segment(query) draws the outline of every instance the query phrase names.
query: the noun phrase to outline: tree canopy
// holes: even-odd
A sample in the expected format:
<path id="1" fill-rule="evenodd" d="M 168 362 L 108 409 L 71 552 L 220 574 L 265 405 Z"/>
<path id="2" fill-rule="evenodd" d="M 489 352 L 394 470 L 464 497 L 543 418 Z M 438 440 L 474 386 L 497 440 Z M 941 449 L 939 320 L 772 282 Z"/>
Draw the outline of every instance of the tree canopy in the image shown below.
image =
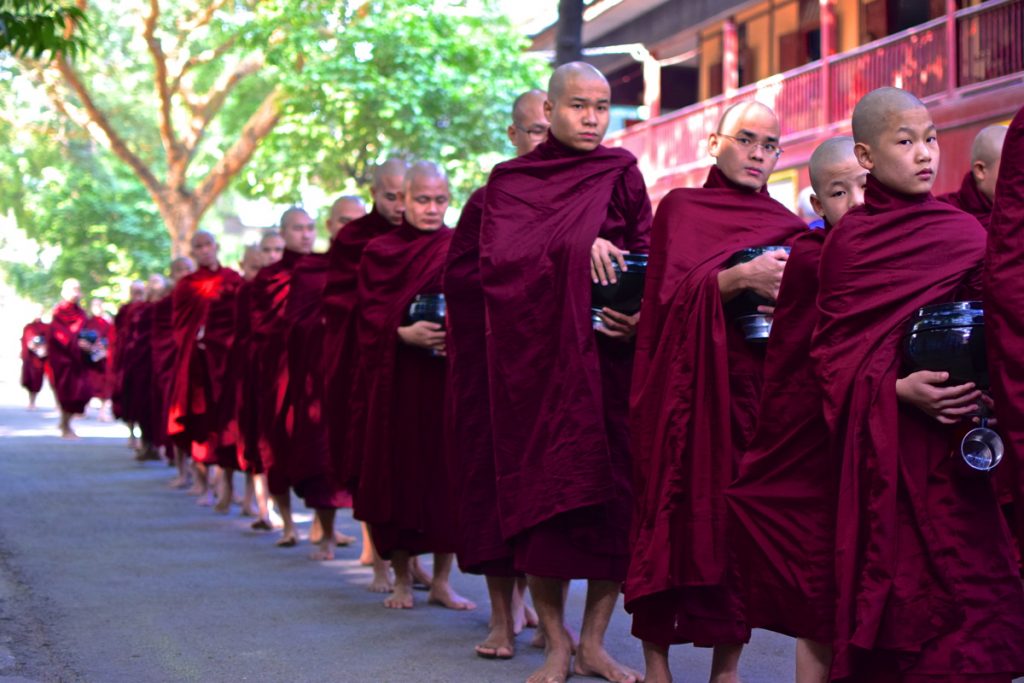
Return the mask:
<path id="1" fill-rule="evenodd" d="M 84 11 L 73 4 L 48 0 L 0 0 L 0 53 L 9 52 L 17 56 L 39 59 L 48 54 L 78 54 L 85 46 L 84 36 L 81 30 L 86 21 Z"/>

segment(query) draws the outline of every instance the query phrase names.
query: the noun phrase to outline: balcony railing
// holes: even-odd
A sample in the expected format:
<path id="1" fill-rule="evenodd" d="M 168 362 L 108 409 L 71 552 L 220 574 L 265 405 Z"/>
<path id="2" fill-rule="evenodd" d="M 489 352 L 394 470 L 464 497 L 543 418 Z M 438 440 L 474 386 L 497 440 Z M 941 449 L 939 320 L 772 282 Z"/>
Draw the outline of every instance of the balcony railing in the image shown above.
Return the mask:
<path id="1" fill-rule="evenodd" d="M 705 163 L 707 134 L 712 130 L 724 108 L 738 101 L 756 99 L 773 107 L 781 119 L 783 142 L 814 135 L 833 122 L 848 119 L 858 99 L 875 88 L 889 85 L 903 88 L 924 99 L 959 90 L 987 87 L 1003 79 L 1018 79 L 1024 71 L 1024 0 L 990 0 L 980 5 L 956 12 L 953 17 L 943 17 L 837 55 L 777 75 L 739 89 L 634 126 L 609 137 L 609 143 L 630 149 L 637 157 L 649 181 Z"/>

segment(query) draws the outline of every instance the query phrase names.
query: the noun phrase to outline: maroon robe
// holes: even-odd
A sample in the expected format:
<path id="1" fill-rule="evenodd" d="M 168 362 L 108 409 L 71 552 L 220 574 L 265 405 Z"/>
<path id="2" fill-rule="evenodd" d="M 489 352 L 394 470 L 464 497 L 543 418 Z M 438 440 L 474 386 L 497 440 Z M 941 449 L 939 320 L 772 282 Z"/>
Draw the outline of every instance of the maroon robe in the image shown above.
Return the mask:
<path id="1" fill-rule="evenodd" d="M 176 350 L 168 411 L 167 433 L 179 447 L 190 451 L 195 461 L 206 464 L 217 464 L 218 408 L 224 389 L 224 375 L 233 346 L 235 331 L 235 298 L 243 278 L 232 269 L 221 267 L 214 269 L 202 266 L 177 282 L 172 295 L 173 327 Z"/>
<path id="2" fill-rule="evenodd" d="M 150 386 L 151 410 L 150 418 L 153 426 L 153 444 L 160 446 L 171 446 L 167 431 L 170 393 L 174 376 L 175 360 L 177 348 L 174 333 L 172 291 L 152 305 L 151 340 L 151 351 L 152 373 Z"/>
<path id="3" fill-rule="evenodd" d="M 21 339 L 21 353 L 22 367 L 20 380 L 23 387 L 29 392 L 38 393 L 41 389 L 45 373 L 46 361 L 46 341 L 49 331 L 49 326 L 38 318 L 24 327 Z M 42 337 L 42 344 L 36 349 L 32 348 L 37 337 Z"/>
<path id="4" fill-rule="evenodd" d="M 894 192 L 869 175 L 864 206 L 852 209 L 828 236 L 820 260 L 819 318 L 810 353 L 823 391 L 825 416 L 842 459 L 836 522 L 836 589 L 838 595 L 832 678 L 838 680 L 879 681 L 886 676 L 933 676 L 944 682 L 951 673 L 1003 681 L 1024 670 L 1024 592 L 989 476 L 962 472 L 958 454 L 952 456 L 963 430 L 943 425 L 916 408 L 899 402 L 894 387 L 901 373 L 903 337 L 909 319 L 920 306 L 977 297 L 986 232 L 974 218 L 926 194 L 910 196 Z"/>
<path id="5" fill-rule="evenodd" d="M 989 236 L 985 267 L 986 323 L 993 393 L 999 420 L 999 430 L 1007 447 L 1007 456 L 998 469 L 997 480 L 1003 485 L 1004 503 L 1013 502 L 1011 511 L 1019 555 L 1024 572 L 1024 313 L 1024 291 L 1021 286 L 1024 275 L 1024 164 L 1024 108 L 1014 118 L 1005 138 L 995 198 L 995 206 L 989 227 Z"/>
<path id="6" fill-rule="evenodd" d="M 744 642 L 750 635 L 743 618 L 733 563 L 727 560 L 731 549 L 724 492 L 735 476 L 740 456 L 753 435 L 762 380 L 764 348 L 746 341 L 734 322 L 728 319 L 717 280 L 732 254 L 746 247 L 785 245 L 807 230 L 806 224 L 763 191 L 753 192 L 732 183 L 714 166 L 703 188 L 674 190 L 661 201 L 656 218 L 637 343 L 636 367 L 631 398 L 631 416 L 637 496 L 633 551 L 625 591 L 625 607 L 634 615 L 633 632 L 640 639 L 664 645 L 689 642 L 703 646 Z"/>
<path id="7" fill-rule="evenodd" d="M 86 352 L 79 347 L 79 334 L 83 329 L 87 319 L 86 312 L 76 303 L 63 301 L 54 308 L 47 342 L 48 360 L 52 373 L 53 386 L 59 405 L 64 412 L 75 414 L 83 413 L 93 394 L 88 374 L 91 363 Z"/>
<path id="8" fill-rule="evenodd" d="M 373 541 L 381 556 L 388 558 L 395 549 L 415 553 L 455 551 L 456 508 L 444 443 L 445 360 L 424 349 L 403 344 L 397 333 L 416 294 L 440 292 L 445 254 L 453 233 L 446 226 L 434 231 L 421 231 L 405 223 L 401 227 L 371 241 L 365 248 L 359 266 L 356 328 L 359 362 L 352 398 L 352 446 L 361 468 L 354 498 L 354 517 L 370 524 Z"/>
<path id="9" fill-rule="evenodd" d="M 238 468 L 250 473 L 263 473 L 262 462 L 259 452 L 259 426 L 257 410 L 256 389 L 259 384 L 258 368 L 259 362 L 254 353 L 252 300 L 255 286 L 254 281 L 245 281 L 240 287 L 236 301 L 236 332 L 235 351 L 231 356 L 229 373 L 228 391 L 233 387 L 234 402 L 227 400 L 222 403 L 228 428 L 222 444 L 233 444 Z"/>
<path id="10" fill-rule="evenodd" d="M 252 302 L 253 322 L 253 355 L 256 362 L 256 371 L 254 391 L 258 446 L 263 472 L 267 474 L 269 492 L 273 495 L 288 495 L 290 488 L 287 460 L 289 454 L 284 426 L 280 419 L 287 386 L 287 339 L 289 326 L 284 314 L 292 279 L 292 271 L 303 254 L 286 249 L 278 262 L 261 268 L 254 281 Z"/>
<path id="11" fill-rule="evenodd" d="M 101 350 L 97 349 L 98 353 L 96 359 L 89 364 L 88 376 L 92 391 L 92 395 L 104 400 L 111 399 L 113 392 L 109 352 L 114 340 L 114 328 L 112 323 L 103 316 L 90 316 L 83 326 L 83 330 L 95 331 L 97 338 L 96 344 L 104 348 Z"/>
<path id="12" fill-rule="evenodd" d="M 125 422 L 138 424 L 143 440 L 147 443 L 156 443 L 156 410 L 154 403 L 153 327 L 156 309 L 154 303 L 141 302 L 131 305 L 120 333 L 117 337 L 117 361 L 121 380 L 119 392 L 115 396 L 115 401 L 120 404 L 120 416 Z"/>
<path id="13" fill-rule="evenodd" d="M 762 397 L 757 416 L 757 429 L 740 463 L 738 477 L 725 494 L 736 523 L 731 529 L 737 550 L 738 567 L 753 569 L 741 572 L 748 625 L 826 643 L 832 642 L 834 615 L 834 524 L 838 463 L 829 446 L 829 431 L 821 410 L 822 394 L 808 360 L 811 341 L 817 318 L 818 267 L 826 230 L 811 230 L 797 237 L 785 269 L 766 352 Z"/>
<path id="14" fill-rule="evenodd" d="M 631 152 L 601 146 L 586 154 L 567 147 L 552 136 L 530 153 L 496 166 L 486 188 L 480 242 L 480 275 L 488 325 L 486 344 L 499 518 L 504 539 L 514 538 L 515 569 L 534 575 L 563 579 L 580 578 L 622 581 L 628 561 L 628 536 L 631 496 L 626 400 L 631 369 L 632 345 L 604 338 L 593 330 L 591 318 L 590 249 L 599 235 L 627 251 L 647 252 L 651 213 L 644 182 Z"/>
<path id="15" fill-rule="evenodd" d="M 291 284 L 284 313 L 289 329 L 287 345 L 288 367 L 287 391 L 282 409 L 289 452 L 289 480 L 308 507 L 319 509 L 346 507 L 351 505 L 351 498 L 345 489 L 338 486 L 328 446 L 326 418 L 323 407 L 324 326 L 322 314 L 323 291 L 329 269 L 329 254 L 306 254 L 298 262 L 292 272 Z"/>
<path id="16" fill-rule="evenodd" d="M 109 357 L 112 386 L 112 411 L 115 417 L 124 421 L 128 421 L 124 416 L 124 359 L 125 349 L 130 345 L 133 332 L 133 326 L 136 321 L 140 308 L 145 305 L 143 301 L 129 301 L 120 307 L 114 318 L 113 326 L 114 332 Z"/>
<path id="17" fill-rule="evenodd" d="M 988 230 L 990 219 L 994 203 L 981 193 L 973 176 L 972 172 L 968 171 L 965 175 L 959 190 L 938 196 L 939 200 L 956 207 L 976 217 L 983 227 Z"/>
<path id="18" fill-rule="evenodd" d="M 358 467 L 349 443 L 350 401 L 358 361 L 355 316 L 358 297 L 357 284 L 359 263 L 366 245 L 373 239 L 394 230 L 396 226 L 390 223 L 374 208 L 370 213 L 345 225 L 335 236 L 328 251 L 329 267 L 324 288 L 321 308 L 324 321 L 323 366 L 324 395 L 323 399 L 324 411 L 330 418 L 327 423 L 328 441 L 335 481 L 337 488 L 349 488 L 358 477 Z"/>

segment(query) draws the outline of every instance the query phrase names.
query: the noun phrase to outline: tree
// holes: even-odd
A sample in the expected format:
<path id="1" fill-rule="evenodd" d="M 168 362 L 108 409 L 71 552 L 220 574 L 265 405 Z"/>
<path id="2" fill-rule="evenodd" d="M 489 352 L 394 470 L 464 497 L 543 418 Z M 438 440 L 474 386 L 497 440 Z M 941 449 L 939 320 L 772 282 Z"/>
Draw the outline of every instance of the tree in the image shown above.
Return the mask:
<path id="1" fill-rule="evenodd" d="M 39 59 L 48 54 L 77 54 L 86 47 L 81 29 L 85 21 L 85 13 L 79 8 L 70 4 L 55 4 L 47 0 L 0 0 L 0 53 L 9 52 L 17 56 Z"/>
<path id="2" fill-rule="evenodd" d="M 256 162 L 238 183 L 248 193 L 289 198 L 304 180 L 338 188 L 348 177 L 365 184 L 372 164 L 393 153 L 432 158 L 454 166 L 456 184 L 478 183 L 487 160 L 480 156 L 499 152 L 508 105 L 519 91 L 537 84 L 542 67 L 523 55 L 524 41 L 487 1 L 471 2 L 420 0 L 342 4 L 325 0 L 151 0 L 139 11 L 110 0 L 96 0 L 87 11 L 96 48 L 75 63 L 63 55 L 39 67 L 37 79 L 57 109 L 120 159 L 147 190 L 162 218 L 176 254 L 184 253 L 204 214 L 258 153 Z"/>
<path id="3" fill-rule="evenodd" d="M 583 17 L 584 0 L 559 0 L 559 17 L 557 26 L 556 49 L 556 66 L 582 59 L 583 45 L 582 41 Z"/>

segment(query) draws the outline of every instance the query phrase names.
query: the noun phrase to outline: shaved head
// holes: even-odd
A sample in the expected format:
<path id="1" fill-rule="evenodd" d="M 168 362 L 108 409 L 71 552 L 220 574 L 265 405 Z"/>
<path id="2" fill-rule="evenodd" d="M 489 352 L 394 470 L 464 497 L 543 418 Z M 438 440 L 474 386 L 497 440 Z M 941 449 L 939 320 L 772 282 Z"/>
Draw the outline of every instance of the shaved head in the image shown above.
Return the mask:
<path id="1" fill-rule="evenodd" d="M 130 284 L 129 291 L 129 301 L 140 301 L 144 299 L 145 295 L 145 283 L 140 280 L 135 280 Z"/>
<path id="2" fill-rule="evenodd" d="M 216 243 L 216 239 L 212 233 L 206 230 L 197 230 L 192 236 L 190 241 L 193 246 L 198 242 L 196 241 L 208 240 Z"/>
<path id="3" fill-rule="evenodd" d="M 542 110 L 544 101 L 547 97 L 547 93 L 539 89 L 532 89 L 521 94 L 515 99 L 512 109 L 512 118 L 513 124 L 526 127 L 532 111 L 538 108 Z"/>
<path id="4" fill-rule="evenodd" d="M 515 146 L 517 155 L 521 156 L 530 152 L 539 144 L 545 140 L 550 126 L 545 110 L 547 95 L 543 90 L 533 89 L 520 94 L 514 102 L 511 114 L 512 121 L 507 130 L 508 139 Z"/>
<path id="5" fill-rule="evenodd" d="M 385 178 L 392 177 L 404 178 L 408 167 L 407 163 L 403 160 L 396 158 L 391 158 L 374 168 L 373 175 L 373 188 L 380 188 Z"/>
<path id="6" fill-rule="evenodd" d="M 757 101 L 744 101 L 733 105 L 724 110 L 719 120 L 717 130 L 709 135 L 708 152 L 714 158 L 717 168 L 728 180 L 747 190 L 759 191 L 764 187 L 773 171 L 781 153 L 780 142 L 780 126 L 776 113 L 769 107 Z"/>
<path id="7" fill-rule="evenodd" d="M 194 233 L 190 241 L 191 253 L 192 257 L 200 267 L 209 268 L 213 269 L 219 267 L 217 256 L 218 252 L 218 245 L 215 238 L 210 232 L 204 230 L 200 230 Z"/>
<path id="8" fill-rule="evenodd" d="M 808 168 L 811 184 L 815 194 L 822 195 L 826 190 L 826 186 L 830 179 L 830 169 L 850 163 L 858 164 L 854 150 L 854 138 L 849 136 L 837 136 L 829 139 L 819 145 L 811 155 Z"/>
<path id="9" fill-rule="evenodd" d="M 263 264 L 263 255 L 259 245 L 249 245 L 245 247 L 240 263 L 242 273 L 245 280 L 253 280 Z"/>
<path id="10" fill-rule="evenodd" d="M 429 161 L 419 161 L 409 167 L 406 172 L 404 180 L 407 187 L 412 184 L 424 180 L 440 180 L 446 183 L 448 182 L 448 177 L 445 171 L 436 163 Z"/>
<path id="11" fill-rule="evenodd" d="M 745 101 L 733 104 L 724 110 L 719 120 L 716 130 L 719 133 L 732 134 L 742 123 L 745 119 L 752 116 L 757 118 L 770 119 L 774 124 L 776 139 L 779 135 L 780 128 L 777 116 L 772 108 L 762 103 L 755 101 Z"/>
<path id="12" fill-rule="evenodd" d="M 350 222 L 366 215 L 366 209 L 361 199 L 355 196 L 342 196 L 337 199 L 331 207 L 326 223 L 329 234 L 332 238 L 336 235 L 341 228 Z"/>
<path id="13" fill-rule="evenodd" d="M 894 122 L 902 113 L 916 109 L 926 109 L 925 105 L 915 96 L 903 89 L 892 87 L 881 87 L 867 94 L 856 105 L 851 120 L 854 142 L 870 145 L 877 144 L 879 138 L 887 129 L 897 126 Z"/>
<path id="14" fill-rule="evenodd" d="M 404 211 L 404 203 L 403 188 L 407 166 L 406 161 L 392 158 L 375 167 L 371 192 L 374 211 L 381 216 L 392 225 L 401 225 Z"/>
<path id="15" fill-rule="evenodd" d="M 433 162 L 421 161 L 411 166 L 406 174 L 404 190 L 405 202 L 405 219 L 409 225 L 423 231 L 433 231 L 442 228 L 444 224 L 444 216 L 450 201 L 450 191 L 447 175 L 442 168 Z"/>
<path id="16" fill-rule="evenodd" d="M 281 259 L 285 248 L 285 241 L 281 234 L 277 232 L 266 232 L 262 237 L 259 244 L 259 248 L 262 256 L 261 265 L 266 266 L 275 263 Z"/>
<path id="17" fill-rule="evenodd" d="M 610 87 L 606 78 L 597 68 L 585 62 L 571 62 L 559 66 L 550 77 L 547 94 L 547 99 L 551 102 L 557 102 L 566 95 L 570 88 L 571 84 L 578 84 L 592 82 L 603 84 L 610 91 Z"/>
<path id="18" fill-rule="evenodd" d="M 991 125 L 984 128 L 976 135 L 971 148 L 971 162 L 981 161 L 987 165 L 991 165 L 1000 159 L 1003 145 L 1008 129 L 1006 125 Z"/>
<path id="19" fill-rule="evenodd" d="M 182 256 L 173 260 L 170 265 L 171 283 L 176 284 L 182 278 L 195 271 L 196 267 L 191 258 Z"/>

